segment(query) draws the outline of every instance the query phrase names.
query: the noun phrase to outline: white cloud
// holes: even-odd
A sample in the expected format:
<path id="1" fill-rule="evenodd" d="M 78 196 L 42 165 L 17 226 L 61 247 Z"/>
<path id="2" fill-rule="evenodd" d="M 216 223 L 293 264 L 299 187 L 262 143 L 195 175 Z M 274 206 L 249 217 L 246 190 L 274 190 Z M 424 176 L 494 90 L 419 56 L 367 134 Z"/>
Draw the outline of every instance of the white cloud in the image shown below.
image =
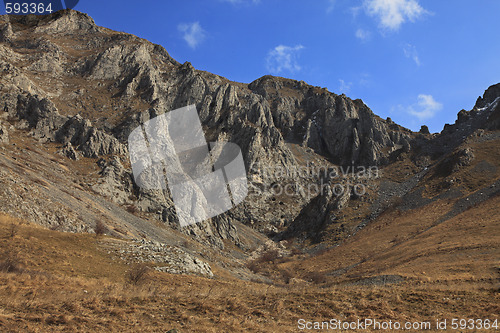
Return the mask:
<path id="1" fill-rule="evenodd" d="M 418 0 L 364 0 L 363 6 L 368 15 L 377 17 L 380 22 L 379 23 L 382 28 L 395 31 L 399 29 L 402 24 L 408 20 L 412 22 L 428 12 L 418 3 Z"/>
<path id="2" fill-rule="evenodd" d="M 411 59 L 415 62 L 417 66 L 420 66 L 420 60 L 415 46 L 408 43 L 403 47 L 403 51 L 406 57 Z"/>
<path id="3" fill-rule="evenodd" d="M 362 41 L 366 41 L 370 38 L 371 34 L 371 32 L 360 28 L 359 30 L 358 28 L 355 34 L 356 38 L 360 39 Z"/>
<path id="4" fill-rule="evenodd" d="M 293 47 L 282 45 L 280 45 L 269 51 L 266 60 L 266 66 L 268 70 L 272 73 L 279 73 L 285 70 L 292 72 L 299 71 L 301 68 L 297 61 L 298 55 L 300 50 L 302 50 L 305 46 L 299 45 Z"/>
<path id="5" fill-rule="evenodd" d="M 359 86 L 364 87 L 368 87 L 370 86 L 372 82 L 372 78 L 370 74 L 368 73 L 361 73 L 360 78 L 358 84 Z"/>
<path id="6" fill-rule="evenodd" d="M 327 13 L 331 13 L 334 10 L 336 3 L 337 0 L 328 0 L 328 6 L 326 11 Z"/>
<path id="7" fill-rule="evenodd" d="M 178 25 L 178 30 L 183 34 L 183 38 L 191 48 L 195 49 L 206 37 L 206 32 L 197 21 L 193 23 L 184 23 Z"/>
<path id="8" fill-rule="evenodd" d="M 346 94 L 350 92 L 352 86 L 352 82 L 345 82 L 344 80 L 340 79 L 339 80 L 340 85 L 338 89 L 340 93 L 342 93 Z"/>
<path id="9" fill-rule="evenodd" d="M 357 7 L 352 7 L 349 9 L 351 13 L 353 19 L 356 19 L 360 12 L 362 11 L 363 7 L 364 6 L 355 6 Z"/>
<path id="10" fill-rule="evenodd" d="M 420 120 L 424 120 L 432 118 L 438 111 L 442 110 L 443 105 L 435 100 L 432 95 L 419 94 L 418 97 L 418 102 L 414 105 L 410 106 L 406 108 L 408 113 L 416 117 Z"/>

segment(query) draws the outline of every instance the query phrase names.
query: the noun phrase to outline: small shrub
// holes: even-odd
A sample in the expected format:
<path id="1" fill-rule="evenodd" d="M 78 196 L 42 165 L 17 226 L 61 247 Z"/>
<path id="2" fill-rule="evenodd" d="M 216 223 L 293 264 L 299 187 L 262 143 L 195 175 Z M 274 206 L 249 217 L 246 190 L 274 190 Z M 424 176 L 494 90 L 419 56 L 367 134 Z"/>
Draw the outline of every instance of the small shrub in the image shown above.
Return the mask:
<path id="1" fill-rule="evenodd" d="M 19 225 L 15 223 L 11 223 L 8 230 L 8 236 L 9 238 L 13 238 L 18 234 L 19 230 Z"/>
<path id="2" fill-rule="evenodd" d="M 127 205 L 126 208 L 126 209 L 129 213 L 133 214 L 137 213 L 138 209 L 136 208 L 138 207 L 132 204 L 131 205 Z"/>
<path id="3" fill-rule="evenodd" d="M 250 262 L 246 265 L 248 269 L 254 273 L 258 273 L 260 270 L 260 268 L 257 262 L 255 260 Z"/>
<path id="4" fill-rule="evenodd" d="M 256 260 L 259 262 L 271 262 L 279 258 L 279 251 L 277 250 L 269 250 L 265 252 L 261 254 L 261 256 Z"/>
<path id="5" fill-rule="evenodd" d="M 285 283 L 288 284 L 289 284 L 291 279 L 294 277 L 294 273 L 289 269 L 283 269 L 281 272 L 282 277 Z"/>
<path id="6" fill-rule="evenodd" d="M 309 277 L 309 281 L 314 282 L 312 283 L 318 284 L 325 283 L 327 280 L 325 273 L 316 271 L 312 272 L 311 272 L 308 277 Z"/>
<path id="7" fill-rule="evenodd" d="M 257 258 L 248 263 L 247 264 L 247 268 L 251 270 L 252 272 L 257 273 L 262 270 L 261 269 L 260 264 L 265 263 L 267 263 L 275 261 L 280 258 L 279 251 L 277 250 L 268 250 L 264 252 Z"/>
<path id="8" fill-rule="evenodd" d="M 63 325 L 68 324 L 69 320 L 68 319 L 65 315 L 58 315 L 60 316 L 54 315 L 50 315 L 45 319 L 45 323 L 49 325 Z"/>
<path id="9" fill-rule="evenodd" d="M 145 264 L 143 263 L 139 263 L 141 264 L 135 264 L 127 271 L 126 278 L 128 282 L 134 285 L 138 285 L 146 280 L 149 273 L 150 268 Z"/>
<path id="10" fill-rule="evenodd" d="M 9 273 L 20 273 L 24 271 L 24 270 L 19 259 L 17 255 L 9 252 L 2 255 L 2 259 L 0 261 L 0 272 Z"/>
<path id="11" fill-rule="evenodd" d="M 97 220 L 95 224 L 94 231 L 97 237 L 98 236 L 103 235 L 107 233 L 108 231 L 108 230 L 104 223 L 98 220 Z"/>

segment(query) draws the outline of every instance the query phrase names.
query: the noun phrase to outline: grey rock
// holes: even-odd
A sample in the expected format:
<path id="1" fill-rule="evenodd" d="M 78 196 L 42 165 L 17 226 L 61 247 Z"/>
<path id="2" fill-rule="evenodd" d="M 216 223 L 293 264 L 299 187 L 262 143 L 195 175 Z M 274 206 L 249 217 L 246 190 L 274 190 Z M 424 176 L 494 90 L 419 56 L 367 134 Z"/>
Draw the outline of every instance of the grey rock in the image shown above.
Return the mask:
<path id="1" fill-rule="evenodd" d="M 309 147 L 319 152 L 321 151 L 322 143 L 320 134 L 320 130 L 317 126 L 315 122 L 312 121 L 314 120 L 309 119 L 307 123 L 306 132 L 302 145 L 306 147 Z"/>
<path id="2" fill-rule="evenodd" d="M 5 16 L 0 19 L 0 42 L 8 42 L 12 36 L 13 34 L 12 27 L 8 16 Z"/>
<path id="3" fill-rule="evenodd" d="M 80 153 L 76 151 L 70 142 L 67 142 L 58 152 L 59 154 L 66 157 L 76 161 L 80 159 L 81 155 Z"/>
<path id="4" fill-rule="evenodd" d="M 57 109 L 51 101 L 46 98 L 41 98 L 36 95 L 25 95 L 19 94 L 16 109 L 19 118 L 27 121 L 32 130 L 33 136 L 37 138 L 66 144 L 70 143 L 83 153 L 84 157 L 91 157 L 95 158 L 100 156 L 113 154 L 118 155 L 123 155 L 127 153 L 127 149 L 125 145 L 119 142 L 116 138 L 102 130 L 96 129 L 89 120 L 84 120 L 81 116 L 77 115 L 72 117 L 60 115 Z"/>
<path id="5" fill-rule="evenodd" d="M 0 144 L 8 144 L 9 142 L 9 136 L 7 126 L 3 125 L 0 121 Z"/>
<path id="6" fill-rule="evenodd" d="M 87 134 L 84 140 L 80 145 L 79 148 L 86 157 L 98 157 L 104 155 L 125 155 L 127 152 L 127 148 L 114 137 L 106 133 L 95 128 L 91 128 Z"/>
<path id="7" fill-rule="evenodd" d="M 273 112 L 275 122 L 282 133 L 286 133 L 287 138 L 301 141 L 303 145 L 310 147 L 319 153 L 331 156 L 333 160 L 340 164 L 350 164 L 353 160 L 356 164 L 371 165 L 377 165 L 398 145 L 409 144 L 412 133 L 390 121 L 386 121 L 376 117 L 366 105 L 360 100 L 352 100 L 343 95 L 336 95 L 320 88 L 308 86 L 292 80 L 265 76 L 248 85 L 251 90 L 267 99 L 277 99 L 276 110 L 288 109 L 284 112 Z M 293 137 L 300 133 L 302 137 Z"/>
<path id="8" fill-rule="evenodd" d="M 124 205 L 127 204 L 133 204 L 130 199 L 133 187 L 133 182 L 130 174 L 123 166 L 118 156 L 113 156 L 109 162 L 102 160 L 99 161 L 102 168 L 98 182 L 92 186 L 92 189 L 103 196 L 116 203 Z"/>
<path id="9" fill-rule="evenodd" d="M 455 172 L 459 170 L 460 168 L 471 165 L 475 157 L 475 156 L 472 149 L 468 147 L 463 149 L 462 149 L 455 154 L 455 159 L 454 157 L 455 162 L 452 171 Z"/>
<path id="10" fill-rule="evenodd" d="M 476 109 L 485 107 L 490 104 L 494 102 L 496 98 L 500 96 L 500 83 L 499 83 L 489 87 L 484 93 L 482 97 L 478 97 L 478 98 L 474 107 Z"/>
<path id="11" fill-rule="evenodd" d="M 46 24 L 40 25 L 35 28 L 35 33 L 47 34 L 51 34 L 94 33 L 99 31 L 93 19 L 86 14 L 72 10 L 62 10 L 48 16 L 48 21 Z M 29 20 L 32 18 L 25 18 L 25 20 Z"/>
<path id="12" fill-rule="evenodd" d="M 143 240 L 130 243 L 120 244 L 113 243 L 109 244 L 111 250 L 125 261 L 132 262 L 153 262 L 155 265 L 154 269 L 161 272 L 166 272 L 172 274 L 194 274 L 212 278 L 214 275 L 208 263 L 178 247 L 153 241 Z"/>
<path id="13" fill-rule="evenodd" d="M 424 134 L 430 134 L 428 126 L 424 125 L 422 125 L 420 130 L 419 133 Z"/>

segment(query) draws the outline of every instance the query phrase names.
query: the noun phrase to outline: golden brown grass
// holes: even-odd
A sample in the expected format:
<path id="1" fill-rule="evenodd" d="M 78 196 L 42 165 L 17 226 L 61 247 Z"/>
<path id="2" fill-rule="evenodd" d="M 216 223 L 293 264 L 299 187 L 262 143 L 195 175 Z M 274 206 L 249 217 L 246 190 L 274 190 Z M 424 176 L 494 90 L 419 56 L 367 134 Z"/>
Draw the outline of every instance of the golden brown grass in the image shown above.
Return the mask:
<path id="1" fill-rule="evenodd" d="M 439 201 L 425 207 L 404 213 L 397 210 L 381 216 L 340 246 L 329 250 L 317 256 L 312 260 L 308 258 L 297 262 L 286 263 L 282 266 L 290 267 L 300 276 L 312 271 L 348 269 L 348 273 L 342 279 L 352 279 L 383 274 L 397 274 L 422 281 L 470 281 L 472 286 L 476 282 L 486 282 L 493 283 L 498 277 L 497 267 L 500 256 L 500 234 L 498 233 L 500 220 L 500 197 L 497 196 L 453 218 L 438 225 L 433 224 L 452 207 L 453 202 Z"/>
<path id="2" fill-rule="evenodd" d="M 238 280 L 227 277 L 214 279 L 152 272 L 143 284 L 131 285 L 124 280 L 129 267 L 125 262 L 112 260 L 100 247 L 95 235 L 67 234 L 22 224 L 13 238 L 9 233 L 9 226 L 20 221 L 4 216 L 0 216 L 0 237 L 3 250 L 17 251 L 26 271 L 18 273 L 0 273 L 0 331 L 87 332 L 163 332 L 176 327 L 181 332 L 290 332 L 297 331 L 297 319 L 315 320 L 371 318 L 399 320 L 432 320 L 436 318 L 469 317 L 498 318 L 499 309 L 499 294 L 477 284 L 477 288 L 464 281 L 465 285 L 450 281 L 446 283 L 432 278 L 428 280 L 416 273 L 413 279 L 396 286 L 385 287 L 324 283 L 318 285 L 306 282 L 279 286 Z M 336 259 L 340 253 L 328 251 L 310 261 L 299 263 L 302 267 L 320 272 L 336 267 L 336 260 L 353 260 L 355 245 L 350 245 L 343 253 L 346 259 Z M 439 267 L 437 259 L 424 268 L 434 277 L 431 265 Z M 406 265 L 399 265 L 390 272 L 408 272 Z M 365 249 L 375 250 L 372 244 L 365 242 Z M 296 276 L 301 273 L 290 269 L 289 274 Z M 471 209 L 468 214 L 480 213 Z M 293 262 L 279 264 L 290 266 Z"/>

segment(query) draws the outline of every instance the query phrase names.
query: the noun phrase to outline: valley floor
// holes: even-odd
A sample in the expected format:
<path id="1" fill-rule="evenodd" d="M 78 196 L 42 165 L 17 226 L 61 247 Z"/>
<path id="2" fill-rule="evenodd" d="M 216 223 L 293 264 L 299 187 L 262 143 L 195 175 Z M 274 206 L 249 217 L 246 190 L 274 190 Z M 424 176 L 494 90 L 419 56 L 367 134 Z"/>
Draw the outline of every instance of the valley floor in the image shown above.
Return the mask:
<path id="1" fill-rule="evenodd" d="M 455 280 L 430 276 L 426 278 L 409 278 L 398 284 L 375 284 L 367 285 L 332 282 L 328 280 L 311 282 L 298 278 L 291 278 L 288 283 L 265 284 L 239 280 L 230 277 L 223 271 L 214 268 L 215 279 L 194 276 L 176 275 L 149 271 L 146 277 L 133 280 L 130 273 L 140 269 L 110 256 L 100 245 L 107 236 L 63 233 L 25 224 L 6 216 L 2 216 L 0 226 L 1 261 L 0 266 L 0 332 L 153 332 L 215 332 L 294 332 L 307 325 L 333 319 L 344 321 L 375 319 L 380 321 L 430 323 L 434 331 L 436 319 L 444 320 L 477 318 L 495 320 L 500 312 L 498 286 L 492 285 L 492 281 L 481 277 Z M 291 261 L 283 264 L 295 264 Z"/>

